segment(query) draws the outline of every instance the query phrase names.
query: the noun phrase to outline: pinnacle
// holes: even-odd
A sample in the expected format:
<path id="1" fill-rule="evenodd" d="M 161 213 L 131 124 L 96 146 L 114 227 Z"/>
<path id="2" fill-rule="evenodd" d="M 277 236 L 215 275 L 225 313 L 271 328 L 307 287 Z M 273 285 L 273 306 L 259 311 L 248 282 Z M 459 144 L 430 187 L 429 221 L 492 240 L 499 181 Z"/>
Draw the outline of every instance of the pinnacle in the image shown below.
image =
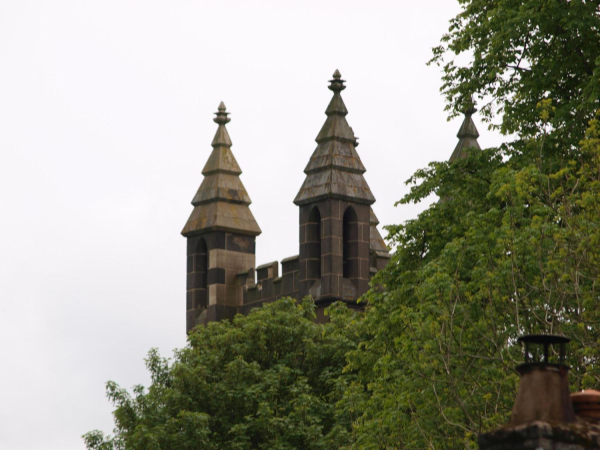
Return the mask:
<path id="1" fill-rule="evenodd" d="M 326 198 L 339 198 L 358 203 L 371 205 L 375 200 L 363 176 L 365 169 L 355 148 L 357 144 L 357 138 L 345 117 L 348 113 L 339 91 L 345 89 L 340 72 L 336 70 L 330 83 L 329 89 L 333 91 L 333 96 L 326 111 L 327 118 L 316 139 L 318 144 L 310 159 L 305 171 L 307 176 L 294 201 L 298 205 L 308 204 Z"/>
<path id="2" fill-rule="evenodd" d="M 449 160 L 450 163 L 458 159 L 463 159 L 468 157 L 467 148 L 471 148 L 481 149 L 476 139 L 480 136 L 472 119 L 472 115 L 477 112 L 472 101 L 465 104 L 465 107 L 463 113 L 465 117 L 457 135 L 459 140 Z"/>
<path id="3" fill-rule="evenodd" d="M 326 110 L 326 115 L 329 116 L 336 114 L 343 116 L 346 116 L 348 113 L 348 111 L 339 92 L 335 91 L 335 93 L 328 106 Z M 333 90 L 331 86 L 329 88 Z M 343 85 L 342 88 L 346 88 Z"/>
<path id="4" fill-rule="evenodd" d="M 213 149 L 202 171 L 204 178 L 192 201 L 194 208 L 181 234 L 187 237 L 213 230 L 220 230 L 229 231 L 245 235 L 255 236 L 262 233 L 249 208 L 251 200 L 244 186 L 239 177 L 241 170 L 231 150 L 232 143 L 225 125 L 230 121 L 225 105 L 222 101 L 213 120 L 219 125 L 212 143 Z"/>
<path id="5" fill-rule="evenodd" d="M 473 121 L 471 116 L 476 112 L 476 109 L 472 106 L 463 112 L 465 117 L 457 135 L 459 139 L 467 138 L 468 137 L 476 139 L 480 136 Z"/>

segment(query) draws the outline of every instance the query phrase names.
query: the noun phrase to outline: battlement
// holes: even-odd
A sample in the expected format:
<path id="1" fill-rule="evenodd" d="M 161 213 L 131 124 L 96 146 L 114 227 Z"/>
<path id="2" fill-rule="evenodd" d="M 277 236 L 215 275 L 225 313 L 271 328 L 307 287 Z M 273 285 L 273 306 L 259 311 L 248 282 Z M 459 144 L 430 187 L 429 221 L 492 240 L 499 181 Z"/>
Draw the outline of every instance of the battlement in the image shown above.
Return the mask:
<path id="1" fill-rule="evenodd" d="M 253 268 L 237 272 L 237 286 L 241 289 L 242 305 L 238 307 L 238 312 L 245 315 L 253 308 L 276 300 L 283 297 L 289 297 L 300 300 L 300 260 L 299 255 L 295 255 L 281 260 L 281 276 L 279 276 L 279 263 L 275 261 Z M 369 272 L 369 280 L 386 265 L 390 257 L 389 253 L 371 249 L 371 266 Z"/>
<path id="2" fill-rule="evenodd" d="M 252 308 L 275 300 L 282 297 L 286 297 L 299 298 L 299 270 L 298 255 L 281 260 L 282 273 L 279 277 L 279 262 L 275 261 L 265 264 L 259 266 L 254 269 L 237 272 L 237 282 L 242 291 L 242 303 L 238 309 L 240 313 L 245 314 Z"/>

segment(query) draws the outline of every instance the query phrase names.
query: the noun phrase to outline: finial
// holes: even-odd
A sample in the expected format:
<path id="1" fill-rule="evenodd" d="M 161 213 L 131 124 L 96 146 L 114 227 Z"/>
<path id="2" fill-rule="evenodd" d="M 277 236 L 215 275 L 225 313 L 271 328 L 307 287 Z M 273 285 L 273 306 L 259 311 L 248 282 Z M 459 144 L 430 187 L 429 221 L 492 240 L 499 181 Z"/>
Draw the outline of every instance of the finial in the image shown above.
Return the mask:
<path id="1" fill-rule="evenodd" d="M 230 113 L 226 112 L 226 107 L 222 100 L 218 108 L 218 112 L 214 113 L 218 116 L 213 119 L 214 122 L 220 125 L 224 125 L 230 122 L 231 119 L 227 117 Z"/>
<path id="2" fill-rule="evenodd" d="M 466 115 L 470 116 L 474 114 L 478 111 L 477 108 L 474 107 L 474 105 L 469 106 L 471 107 L 466 108 L 463 112 L 464 115 Z"/>
<path id="3" fill-rule="evenodd" d="M 475 103 L 472 97 L 468 97 L 470 98 L 467 101 L 466 99 L 462 101 L 461 110 L 462 113 L 466 116 L 470 116 L 474 114 L 477 110 L 475 107 Z"/>
<path id="4" fill-rule="evenodd" d="M 347 87 L 343 85 L 345 81 L 341 79 L 341 73 L 336 69 L 333 75 L 333 79 L 331 80 L 330 81 L 331 85 L 330 83 L 329 89 L 335 92 L 338 92 L 343 90 Z"/>

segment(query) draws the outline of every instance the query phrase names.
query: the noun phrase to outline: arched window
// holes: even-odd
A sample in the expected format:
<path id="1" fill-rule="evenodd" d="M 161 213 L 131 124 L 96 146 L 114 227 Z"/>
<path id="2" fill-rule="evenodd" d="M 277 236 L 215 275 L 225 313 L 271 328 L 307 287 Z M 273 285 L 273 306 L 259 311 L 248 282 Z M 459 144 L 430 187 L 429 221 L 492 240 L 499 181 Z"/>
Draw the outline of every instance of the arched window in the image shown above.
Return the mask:
<path id="1" fill-rule="evenodd" d="M 352 207 L 348 207 L 345 212 L 343 218 L 343 278 L 353 278 L 358 277 L 359 268 L 358 267 L 358 219 L 355 211 Z"/>
<path id="2" fill-rule="evenodd" d="M 309 218 L 306 224 L 306 237 L 307 263 L 307 279 L 317 279 L 321 278 L 321 216 L 317 207 L 313 207 L 310 213 Z"/>
<path id="3" fill-rule="evenodd" d="M 195 309 L 207 307 L 207 292 L 208 252 L 205 240 L 201 238 L 198 242 L 196 247 L 196 251 L 194 255 L 194 283 L 193 308 Z"/>

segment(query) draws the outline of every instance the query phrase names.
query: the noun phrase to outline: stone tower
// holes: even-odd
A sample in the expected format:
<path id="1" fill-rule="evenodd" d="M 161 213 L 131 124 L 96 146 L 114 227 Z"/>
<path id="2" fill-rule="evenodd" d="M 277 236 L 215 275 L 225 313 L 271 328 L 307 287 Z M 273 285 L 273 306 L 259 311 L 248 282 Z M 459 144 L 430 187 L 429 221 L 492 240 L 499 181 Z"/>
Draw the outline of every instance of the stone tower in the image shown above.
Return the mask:
<path id="1" fill-rule="evenodd" d="M 334 94 L 326 110 L 327 119 L 316 139 L 318 145 L 305 168 L 306 178 L 294 201 L 300 210 L 300 238 L 299 271 L 300 298 L 310 294 L 320 307 L 337 300 L 342 300 L 352 304 L 368 290 L 371 262 L 371 207 L 375 199 L 363 176 L 366 170 L 356 151 L 357 139 L 346 120 L 347 110 L 340 93 L 346 88 L 340 74 L 336 69 L 329 87 Z"/>
<path id="2" fill-rule="evenodd" d="M 237 273 L 255 268 L 255 238 L 261 231 L 249 208 L 251 201 L 239 177 L 242 172 L 231 150 L 232 143 L 225 125 L 230 121 L 225 106 L 222 102 L 218 108 L 214 121 L 219 125 L 212 143 L 213 149 L 202 172 L 204 179 L 192 201 L 194 208 L 182 232 L 187 239 L 187 271 L 186 328 L 188 332 L 198 324 L 204 324 L 210 321 L 233 317 L 242 303 L 242 290 L 237 281 Z"/>

